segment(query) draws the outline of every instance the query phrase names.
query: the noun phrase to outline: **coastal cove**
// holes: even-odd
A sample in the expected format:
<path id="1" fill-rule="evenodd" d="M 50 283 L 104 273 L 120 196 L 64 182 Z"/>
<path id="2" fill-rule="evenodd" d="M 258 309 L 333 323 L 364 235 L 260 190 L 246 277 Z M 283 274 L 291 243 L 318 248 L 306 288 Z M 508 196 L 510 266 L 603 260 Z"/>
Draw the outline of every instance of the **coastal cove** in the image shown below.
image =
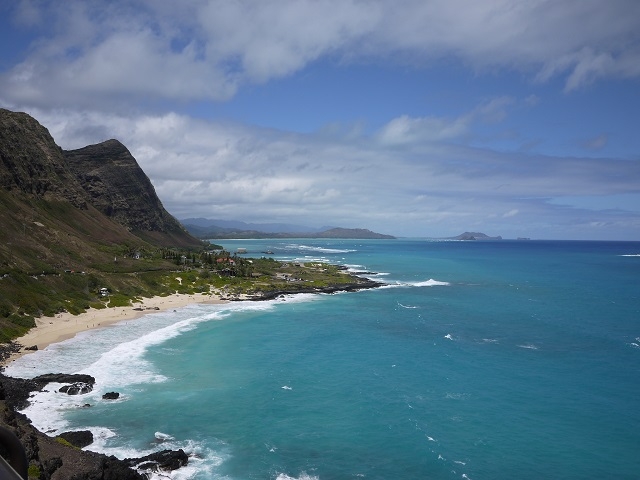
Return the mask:
<path id="1" fill-rule="evenodd" d="M 205 303 L 217 304 L 228 302 L 215 295 L 198 295 L 175 294 L 171 295 L 147 298 L 126 307 L 115 307 L 100 309 L 90 309 L 86 312 L 76 315 L 65 312 L 57 314 L 53 317 L 41 317 L 36 320 L 36 326 L 23 336 L 15 340 L 16 344 L 21 345 L 20 349 L 7 357 L 2 363 L 4 367 L 23 355 L 34 352 L 26 348 L 44 349 L 50 345 L 73 337 L 79 333 L 92 329 L 106 327 L 121 322 L 134 320 L 148 313 L 156 312 L 179 308 L 192 304 Z"/>
<path id="2" fill-rule="evenodd" d="M 640 242 L 431 242 L 417 239 L 379 240 L 286 240 L 228 240 L 222 245 L 231 252 L 244 247 L 248 259 L 269 250 L 280 262 L 332 262 L 384 285 L 347 294 L 302 293 L 264 301 L 198 302 L 199 294 L 157 312 L 150 298 L 134 321 L 120 321 L 106 328 L 84 329 L 78 336 L 49 344 L 8 364 L 6 375 L 28 378 L 53 371 L 88 374 L 96 377 L 95 391 L 76 397 L 58 395 L 52 387 L 32 397 L 32 405 L 24 411 L 36 427 L 53 435 L 68 430 L 91 430 L 96 441 L 86 448 L 122 458 L 137 457 L 165 448 L 186 451 L 191 457 L 188 465 L 170 474 L 174 479 L 247 478 L 301 479 L 362 478 L 576 478 L 632 475 L 640 467 L 634 449 L 640 438 L 633 426 L 640 420 L 635 408 L 640 340 L 638 285 Z M 113 403 L 98 400 L 109 390 L 121 393 Z"/>

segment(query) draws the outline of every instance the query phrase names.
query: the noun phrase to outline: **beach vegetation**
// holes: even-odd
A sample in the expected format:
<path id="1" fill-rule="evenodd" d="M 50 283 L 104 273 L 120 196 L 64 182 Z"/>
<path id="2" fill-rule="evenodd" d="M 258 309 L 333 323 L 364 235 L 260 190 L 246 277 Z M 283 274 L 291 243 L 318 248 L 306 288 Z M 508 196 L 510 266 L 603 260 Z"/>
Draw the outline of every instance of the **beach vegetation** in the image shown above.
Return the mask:
<path id="1" fill-rule="evenodd" d="M 41 470 L 38 466 L 34 464 L 30 464 L 27 471 L 29 479 L 30 478 L 39 479 L 41 474 Z"/>
<path id="2" fill-rule="evenodd" d="M 174 248 L 152 248 L 130 243 L 100 247 L 106 254 L 102 261 L 71 269 L 63 265 L 49 266 L 38 272 L 21 270 L 17 268 L 7 269 L 0 274 L 0 342 L 7 342 L 22 335 L 35 325 L 33 319 L 39 317 L 52 317 L 65 311 L 75 315 L 86 312 L 90 308 L 100 309 L 129 306 L 146 298 L 176 294 L 201 295 L 216 294 L 225 299 L 235 299 L 244 296 L 255 298 L 271 295 L 279 291 L 306 291 L 344 284 L 353 283 L 355 277 L 346 274 L 338 266 L 316 262 L 307 264 L 279 262 L 271 257 L 245 258 L 224 250 L 204 247 L 199 250 Z M 106 288 L 108 293 L 104 297 L 101 291 Z"/>
<path id="3" fill-rule="evenodd" d="M 55 441 L 60 444 L 70 448 L 72 448 L 76 450 L 81 450 L 80 448 L 75 446 L 68 441 L 61 437 L 55 437 Z"/>

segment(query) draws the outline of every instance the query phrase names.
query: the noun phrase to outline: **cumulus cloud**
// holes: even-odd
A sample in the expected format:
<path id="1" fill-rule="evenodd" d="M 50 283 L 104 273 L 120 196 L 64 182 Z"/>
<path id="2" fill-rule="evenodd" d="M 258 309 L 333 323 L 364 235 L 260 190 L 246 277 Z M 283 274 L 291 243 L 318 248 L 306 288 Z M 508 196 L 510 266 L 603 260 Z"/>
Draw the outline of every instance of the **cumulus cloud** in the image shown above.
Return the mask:
<path id="1" fill-rule="evenodd" d="M 78 0 L 33 2 L 22 0 L 11 10 L 15 22 L 40 34 L 21 63 L 0 74 L 0 87 L 12 101 L 44 106 L 63 106 L 71 101 L 88 105 L 113 104 L 115 99 L 125 102 L 132 96 L 180 101 L 205 99 L 219 101 L 232 97 L 241 85 L 264 82 L 292 74 L 323 57 L 339 62 L 360 62 L 393 61 L 421 67 L 443 58 L 454 58 L 480 71 L 503 69 L 526 72 L 542 82 L 563 75 L 567 92 L 605 77 L 640 77 L 640 3 L 633 0 L 589 0 L 558 2 L 554 1 L 490 0 L 475 3 L 465 0 L 405 0 L 401 3 L 384 0 L 365 2 L 354 0 L 279 0 L 267 2 L 212 0 L 150 1 L 133 4 L 124 0 L 109 2 L 86 2 Z"/>

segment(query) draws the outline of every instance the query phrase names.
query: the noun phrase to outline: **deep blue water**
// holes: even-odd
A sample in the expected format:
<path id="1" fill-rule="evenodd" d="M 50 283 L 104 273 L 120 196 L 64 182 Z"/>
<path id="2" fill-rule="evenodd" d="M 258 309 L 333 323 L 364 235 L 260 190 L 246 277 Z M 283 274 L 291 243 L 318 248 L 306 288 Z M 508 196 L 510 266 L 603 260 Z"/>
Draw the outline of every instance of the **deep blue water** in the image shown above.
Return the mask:
<path id="1" fill-rule="evenodd" d="M 124 457 L 168 447 L 197 453 L 190 467 L 174 474 L 174 478 L 279 479 L 293 478 L 440 479 L 639 478 L 640 465 L 640 242 L 556 242 L 548 241 L 434 242 L 421 240 L 339 241 L 303 240 L 242 240 L 221 242 L 228 249 L 247 248 L 249 257 L 270 249 L 278 259 L 322 260 L 343 264 L 388 284 L 384 288 L 337 295 L 305 295 L 267 302 L 235 302 L 224 306 L 199 305 L 148 316 L 127 324 L 91 332 L 22 359 L 7 369 L 9 374 L 31 376 L 51 370 L 88 372 L 98 379 L 97 389 L 81 399 L 63 398 L 50 393 L 37 396 L 28 413 L 40 428 L 66 430 L 91 427 L 98 440 L 92 448 Z M 101 394 L 114 389 L 124 394 L 118 402 L 99 401 Z"/>

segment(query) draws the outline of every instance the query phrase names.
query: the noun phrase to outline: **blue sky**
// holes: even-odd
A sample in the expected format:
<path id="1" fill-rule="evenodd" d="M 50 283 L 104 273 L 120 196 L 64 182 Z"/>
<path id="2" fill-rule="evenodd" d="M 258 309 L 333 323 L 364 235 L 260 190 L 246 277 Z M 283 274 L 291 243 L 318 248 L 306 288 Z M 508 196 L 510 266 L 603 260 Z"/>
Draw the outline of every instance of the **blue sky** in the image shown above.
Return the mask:
<path id="1" fill-rule="evenodd" d="M 635 0 L 399 0 L 275 0 L 267 2 L 240 0 L 47 1 L 5 0 L 0 6 L 0 107 L 29 112 L 47 127 L 59 145 L 68 150 L 116 137 L 127 146 L 150 178 L 166 208 L 178 218 L 197 217 L 366 228 L 399 236 L 441 237 L 472 230 L 512 238 L 640 240 L 640 3 Z"/>

